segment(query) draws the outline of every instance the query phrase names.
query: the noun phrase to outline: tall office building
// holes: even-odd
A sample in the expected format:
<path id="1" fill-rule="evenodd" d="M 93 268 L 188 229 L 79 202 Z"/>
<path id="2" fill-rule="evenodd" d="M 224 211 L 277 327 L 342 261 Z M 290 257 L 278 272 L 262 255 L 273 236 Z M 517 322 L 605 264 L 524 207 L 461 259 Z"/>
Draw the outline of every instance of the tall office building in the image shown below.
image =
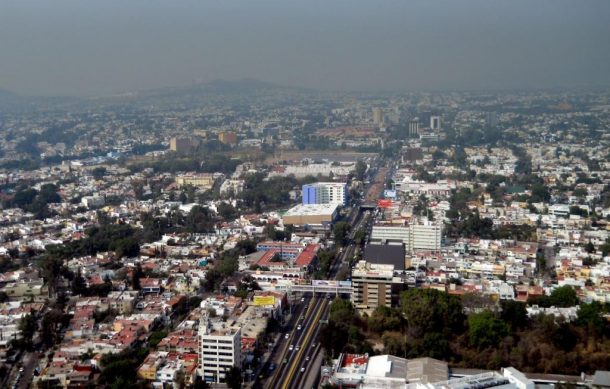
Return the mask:
<path id="1" fill-rule="evenodd" d="M 440 130 L 441 128 L 441 121 L 440 116 L 433 115 L 435 116 L 430 116 L 430 128 L 433 130 Z"/>
<path id="2" fill-rule="evenodd" d="M 351 300 L 353 305 L 359 309 L 374 309 L 380 306 L 392 307 L 392 292 L 394 276 L 394 265 L 390 264 L 379 264 L 369 263 L 365 261 L 359 261 L 354 268 L 351 275 L 352 281 L 352 291 Z"/>
<path id="3" fill-rule="evenodd" d="M 363 259 L 356 264 L 352 271 L 352 302 L 357 309 L 374 309 L 379 306 L 394 306 L 398 305 L 400 293 L 405 287 L 402 277 L 405 270 L 405 250 L 403 245 L 391 245 L 369 244 L 364 248 Z"/>
<path id="4" fill-rule="evenodd" d="M 237 136 L 235 132 L 229 131 L 224 131 L 219 133 L 218 138 L 220 142 L 224 144 L 233 145 L 237 143 Z"/>
<path id="5" fill-rule="evenodd" d="M 334 204 L 342 206 L 346 206 L 348 201 L 347 192 L 347 185 L 344 183 L 326 183 L 323 182 L 317 183 L 303 185 L 302 190 L 302 205 L 313 204 Z"/>
<path id="6" fill-rule="evenodd" d="M 442 224 L 427 221 L 421 224 L 413 224 L 409 226 L 410 230 L 410 239 L 409 246 L 411 250 L 438 251 L 441 249 L 442 233 Z"/>
<path id="7" fill-rule="evenodd" d="M 371 234 L 371 241 L 390 244 L 400 243 L 404 244 L 406 252 L 421 251 L 438 251 L 441 249 L 442 237 L 442 224 L 426 221 L 420 224 L 411 224 L 408 226 L 373 226 Z"/>
<path id="8" fill-rule="evenodd" d="M 497 113 L 493 111 L 489 111 L 491 112 L 487 112 L 485 116 L 485 123 L 486 127 L 491 128 L 497 126 Z"/>
<path id="9" fill-rule="evenodd" d="M 420 123 L 419 118 L 416 117 L 409 122 L 409 135 L 412 136 L 418 136 L 420 131 Z"/>
<path id="10" fill-rule="evenodd" d="M 204 381 L 219 383 L 225 381 L 226 373 L 232 366 L 241 367 L 241 328 L 229 326 L 222 322 L 211 322 L 205 314 L 200 321 L 198 334 L 199 346 L 199 371 Z"/>
<path id="11" fill-rule="evenodd" d="M 384 122 L 383 112 L 381 108 L 377 107 L 374 107 L 372 111 L 373 113 L 373 122 L 377 125 L 382 125 Z"/>
<path id="12" fill-rule="evenodd" d="M 193 148 L 193 144 L 189 138 L 177 137 L 172 137 L 170 140 L 170 150 L 175 152 L 178 153 L 185 153 L 189 152 Z"/>

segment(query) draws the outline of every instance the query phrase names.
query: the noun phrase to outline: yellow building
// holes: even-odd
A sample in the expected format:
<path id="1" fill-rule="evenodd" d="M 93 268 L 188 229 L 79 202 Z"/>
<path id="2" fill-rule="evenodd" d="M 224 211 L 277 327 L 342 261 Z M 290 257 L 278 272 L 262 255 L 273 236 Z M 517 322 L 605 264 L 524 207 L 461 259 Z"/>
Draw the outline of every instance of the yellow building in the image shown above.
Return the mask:
<path id="1" fill-rule="evenodd" d="M 229 131 L 224 131 L 219 133 L 218 138 L 221 143 L 226 144 L 233 145 L 237 143 L 237 136 L 235 132 Z"/>
<path id="2" fill-rule="evenodd" d="M 177 153 L 185 153 L 189 151 L 193 148 L 193 144 L 190 139 L 187 138 L 173 137 L 170 140 L 170 149 L 171 151 L 175 151 Z"/>
<path id="3" fill-rule="evenodd" d="M 203 190 L 207 190 L 212 189 L 214 184 L 215 180 L 212 174 L 194 174 L 190 175 L 186 175 L 175 177 L 175 182 L 181 187 L 190 185 L 198 188 Z"/>

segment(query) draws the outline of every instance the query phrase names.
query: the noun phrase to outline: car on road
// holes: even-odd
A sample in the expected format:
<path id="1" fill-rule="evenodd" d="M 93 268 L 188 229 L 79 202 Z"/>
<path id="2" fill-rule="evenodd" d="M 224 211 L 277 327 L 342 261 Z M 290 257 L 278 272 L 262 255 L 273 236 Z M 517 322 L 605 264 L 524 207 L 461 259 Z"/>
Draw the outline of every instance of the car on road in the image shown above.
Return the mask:
<path id="1" fill-rule="evenodd" d="M 304 302 L 305 300 L 305 299 L 303 296 L 301 299 L 301 302 Z"/>
<path id="2" fill-rule="evenodd" d="M 290 334 L 288 333 L 285 334 L 285 339 L 288 339 Z"/>
<path id="3" fill-rule="evenodd" d="M 313 345 L 310 347 L 315 348 L 316 344 L 315 342 L 311 344 Z"/>
<path id="4" fill-rule="evenodd" d="M 293 351 L 294 347 L 295 346 L 291 345 L 289 347 L 289 351 Z"/>
<path id="5" fill-rule="evenodd" d="M 297 330 L 301 330 L 302 328 L 301 324 L 300 326 L 299 324 L 297 327 Z"/>
<path id="6" fill-rule="evenodd" d="M 304 360 L 309 361 L 310 360 L 310 356 L 306 356 L 306 359 Z"/>
<path id="7" fill-rule="evenodd" d="M 298 351 L 300 348 L 301 347 L 297 345 L 295 348 L 295 351 Z"/>
<path id="8" fill-rule="evenodd" d="M 305 371 L 305 367 L 302 367 L 300 370 L 301 373 L 304 373 Z"/>

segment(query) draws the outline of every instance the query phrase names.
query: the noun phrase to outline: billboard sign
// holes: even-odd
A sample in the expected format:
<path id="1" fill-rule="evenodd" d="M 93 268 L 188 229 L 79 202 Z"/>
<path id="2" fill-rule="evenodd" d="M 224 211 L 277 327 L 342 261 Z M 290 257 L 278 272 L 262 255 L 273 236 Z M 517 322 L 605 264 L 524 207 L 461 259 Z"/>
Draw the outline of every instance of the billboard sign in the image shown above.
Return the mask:
<path id="1" fill-rule="evenodd" d="M 392 200 L 388 199 L 381 199 L 377 201 L 377 207 L 379 208 L 388 209 L 386 208 L 391 208 L 393 204 Z"/>
<path id="2" fill-rule="evenodd" d="M 328 286 L 335 287 L 338 285 L 337 282 L 338 281 L 328 280 L 312 280 L 311 283 L 312 286 Z"/>
<path id="3" fill-rule="evenodd" d="M 271 306 L 275 304 L 275 296 L 254 296 L 253 301 L 254 305 L 257 306 Z"/>
<path id="4" fill-rule="evenodd" d="M 396 199 L 397 195 L 397 191 L 395 190 L 390 189 L 386 189 L 385 191 L 384 189 L 384 197 L 387 199 Z"/>

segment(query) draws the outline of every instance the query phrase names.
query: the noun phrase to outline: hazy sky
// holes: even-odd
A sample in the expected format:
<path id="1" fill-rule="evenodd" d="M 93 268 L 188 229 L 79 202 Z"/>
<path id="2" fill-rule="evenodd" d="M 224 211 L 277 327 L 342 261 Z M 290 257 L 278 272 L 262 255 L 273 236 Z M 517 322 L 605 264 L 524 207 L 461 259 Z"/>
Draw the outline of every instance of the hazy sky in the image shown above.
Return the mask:
<path id="1" fill-rule="evenodd" d="M 610 85 L 610 0 L 247 0 L 0 0 L 0 87 L 24 94 L 93 95 L 191 83 L 195 80 L 254 78 L 284 84 L 326 89 L 373 90 L 471 89 Z"/>

